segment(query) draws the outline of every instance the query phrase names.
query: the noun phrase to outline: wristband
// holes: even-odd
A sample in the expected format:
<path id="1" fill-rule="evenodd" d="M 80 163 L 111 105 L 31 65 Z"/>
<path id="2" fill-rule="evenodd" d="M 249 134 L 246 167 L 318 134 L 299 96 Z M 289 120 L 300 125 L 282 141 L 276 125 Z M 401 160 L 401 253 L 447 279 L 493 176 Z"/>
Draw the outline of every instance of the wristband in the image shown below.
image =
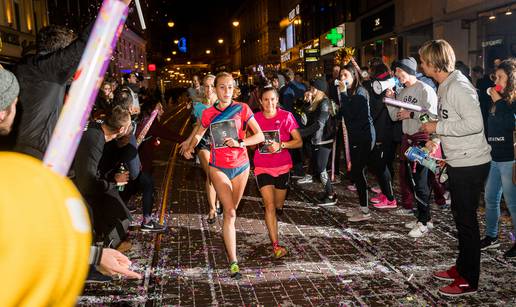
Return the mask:
<path id="1" fill-rule="evenodd" d="M 280 148 L 283 149 L 287 148 L 286 147 L 285 143 L 281 142 L 280 144 Z"/>
<path id="2" fill-rule="evenodd" d="M 246 146 L 244 142 L 245 141 L 240 141 L 239 144 L 240 148 L 245 148 Z"/>

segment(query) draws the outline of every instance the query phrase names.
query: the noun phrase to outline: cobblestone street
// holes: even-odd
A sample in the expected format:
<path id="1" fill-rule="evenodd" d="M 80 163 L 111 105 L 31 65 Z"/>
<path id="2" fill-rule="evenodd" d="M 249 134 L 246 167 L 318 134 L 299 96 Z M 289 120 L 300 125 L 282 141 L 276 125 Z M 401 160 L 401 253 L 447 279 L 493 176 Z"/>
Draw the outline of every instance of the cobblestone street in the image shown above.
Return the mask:
<path id="1" fill-rule="evenodd" d="M 435 228 L 428 236 L 417 239 L 408 238 L 404 225 L 411 217 L 397 215 L 395 210 L 373 210 L 373 218 L 366 222 L 351 224 L 344 214 L 359 203 L 356 193 L 346 190 L 343 183 L 335 186 L 340 197 L 337 206 L 321 208 L 312 204 L 320 185 L 316 183 L 294 187 L 289 193 L 284 212 L 279 218 L 280 242 L 288 247 L 289 254 L 281 260 L 273 260 L 261 203 L 254 178 L 250 178 L 238 211 L 237 226 L 237 250 L 243 277 L 239 282 L 229 278 L 228 264 L 221 235 L 222 216 L 212 226 L 206 222 L 207 208 L 202 169 L 191 161 L 169 157 L 162 149 L 156 162 L 156 180 L 163 180 L 168 159 L 176 164 L 170 183 L 171 192 L 165 219 L 169 228 L 164 235 L 142 234 L 136 225 L 131 235 L 132 249 L 127 253 L 133 261 L 133 268 L 146 276 L 142 281 L 117 281 L 104 285 L 88 284 L 79 302 L 83 305 L 105 304 L 162 306 L 167 305 L 201 306 L 214 305 L 312 306 L 407 305 L 411 306 L 434 305 L 490 305 L 507 306 L 516 305 L 516 289 L 513 285 L 516 267 L 502 257 L 503 251 L 509 248 L 514 238 L 509 232 L 510 220 L 504 216 L 501 233 L 502 247 L 498 250 L 482 253 L 482 271 L 479 292 L 473 296 L 455 299 L 443 298 L 436 291 L 444 284 L 430 277 L 433 271 L 446 268 L 453 263 L 456 251 L 455 230 L 449 209 L 434 208 L 433 217 Z"/>

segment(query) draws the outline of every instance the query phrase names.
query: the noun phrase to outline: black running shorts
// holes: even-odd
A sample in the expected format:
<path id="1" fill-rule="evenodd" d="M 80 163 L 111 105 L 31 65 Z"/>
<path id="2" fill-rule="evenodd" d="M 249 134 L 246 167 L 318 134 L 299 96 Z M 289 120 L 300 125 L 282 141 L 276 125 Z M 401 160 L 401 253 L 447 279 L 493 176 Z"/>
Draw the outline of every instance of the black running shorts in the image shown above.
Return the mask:
<path id="1" fill-rule="evenodd" d="M 288 189 L 289 185 L 290 177 L 290 173 L 287 172 L 276 177 L 273 176 L 265 173 L 256 176 L 256 179 L 259 190 L 260 189 L 265 186 L 269 185 L 273 185 L 276 189 Z"/>

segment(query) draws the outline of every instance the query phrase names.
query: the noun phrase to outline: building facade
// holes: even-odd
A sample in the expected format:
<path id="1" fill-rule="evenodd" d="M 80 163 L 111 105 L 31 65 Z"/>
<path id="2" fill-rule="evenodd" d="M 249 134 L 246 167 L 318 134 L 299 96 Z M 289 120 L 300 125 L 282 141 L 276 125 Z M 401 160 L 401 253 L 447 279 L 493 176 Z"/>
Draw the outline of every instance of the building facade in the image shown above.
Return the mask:
<path id="1" fill-rule="evenodd" d="M 48 8 L 46 0 L 0 0 L 0 64 L 8 66 L 13 65 L 24 55 L 35 51 L 35 40 L 37 32 L 43 27 L 48 25 L 49 19 L 47 14 Z"/>
<path id="2" fill-rule="evenodd" d="M 135 72 L 147 78 L 148 72 L 147 58 L 146 51 L 146 41 L 136 33 L 127 27 L 124 27 L 115 50 L 114 49 L 112 60 L 109 67 L 108 72 L 113 78 L 119 78 L 125 74 Z"/>
<path id="3" fill-rule="evenodd" d="M 233 20 L 238 21 L 238 26 L 233 27 L 232 40 L 232 62 L 233 70 L 245 71 L 253 66 L 260 64 L 279 64 L 280 60 L 278 27 L 279 19 L 279 1 L 275 0 L 257 0 L 255 1 L 245 1 L 234 16 Z"/>
<path id="4" fill-rule="evenodd" d="M 512 14 L 516 8 L 516 1 L 498 0 L 485 1 L 481 0 L 444 0 L 420 2 L 416 2 L 405 0 L 396 0 L 397 13 L 396 32 L 403 36 L 404 41 L 403 48 L 403 54 L 417 56 L 417 51 L 423 42 L 430 39 L 446 39 L 452 46 L 456 54 L 456 58 L 471 67 L 479 65 L 488 71 L 492 69 L 494 60 L 498 58 L 502 59 L 512 56 L 516 56 L 516 14 Z"/>

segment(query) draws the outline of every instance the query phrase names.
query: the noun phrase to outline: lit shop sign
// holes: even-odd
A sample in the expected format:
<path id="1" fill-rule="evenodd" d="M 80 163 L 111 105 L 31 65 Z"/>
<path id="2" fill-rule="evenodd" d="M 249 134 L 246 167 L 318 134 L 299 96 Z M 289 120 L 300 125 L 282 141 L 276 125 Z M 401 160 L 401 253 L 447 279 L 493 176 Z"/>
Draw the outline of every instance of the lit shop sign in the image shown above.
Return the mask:
<path id="1" fill-rule="evenodd" d="M 385 9 L 375 14 L 369 16 L 362 19 L 361 24 L 362 42 L 373 38 L 377 36 L 385 34 L 393 31 L 394 27 L 395 19 L 395 13 L 394 6 L 390 6 Z"/>
<path id="2" fill-rule="evenodd" d="M 320 56 L 325 55 L 334 52 L 339 49 L 345 46 L 346 40 L 346 35 L 345 33 L 346 29 L 345 24 L 342 24 L 321 35 L 320 42 Z"/>
<path id="3" fill-rule="evenodd" d="M 344 45 L 344 39 L 345 39 L 344 35 L 344 31 L 343 27 L 336 27 L 331 29 L 329 33 L 325 35 L 325 38 L 329 41 L 330 41 L 333 46 L 343 47 Z"/>
<path id="4" fill-rule="evenodd" d="M 304 58 L 305 62 L 315 62 L 319 60 L 320 54 L 320 50 L 317 48 L 314 48 L 310 49 L 305 49 L 304 52 Z"/>
<path id="5" fill-rule="evenodd" d="M 300 7 L 298 3 L 295 8 L 290 11 L 288 15 L 289 21 L 292 21 L 296 16 L 300 14 Z"/>
<path id="6" fill-rule="evenodd" d="M 283 62 L 286 62 L 290 60 L 291 60 L 291 51 L 289 51 L 287 52 L 282 54 L 280 59 L 282 63 Z"/>
<path id="7" fill-rule="evenodd" d="M 187 52 L 186 39 L 185 37 L 181 37 L 179 40 L 178 45 L 178 50 L 183 53 L 186 53 Z"/>
<path id="8" fill-rule="evenodd" d="M 493 46 L 502 45 L 503 43 L 503 39 L 496 39 L 498 40 L 485 41 L 481 42 L 481 46 L 484 48 L 486 47 Z"/>

